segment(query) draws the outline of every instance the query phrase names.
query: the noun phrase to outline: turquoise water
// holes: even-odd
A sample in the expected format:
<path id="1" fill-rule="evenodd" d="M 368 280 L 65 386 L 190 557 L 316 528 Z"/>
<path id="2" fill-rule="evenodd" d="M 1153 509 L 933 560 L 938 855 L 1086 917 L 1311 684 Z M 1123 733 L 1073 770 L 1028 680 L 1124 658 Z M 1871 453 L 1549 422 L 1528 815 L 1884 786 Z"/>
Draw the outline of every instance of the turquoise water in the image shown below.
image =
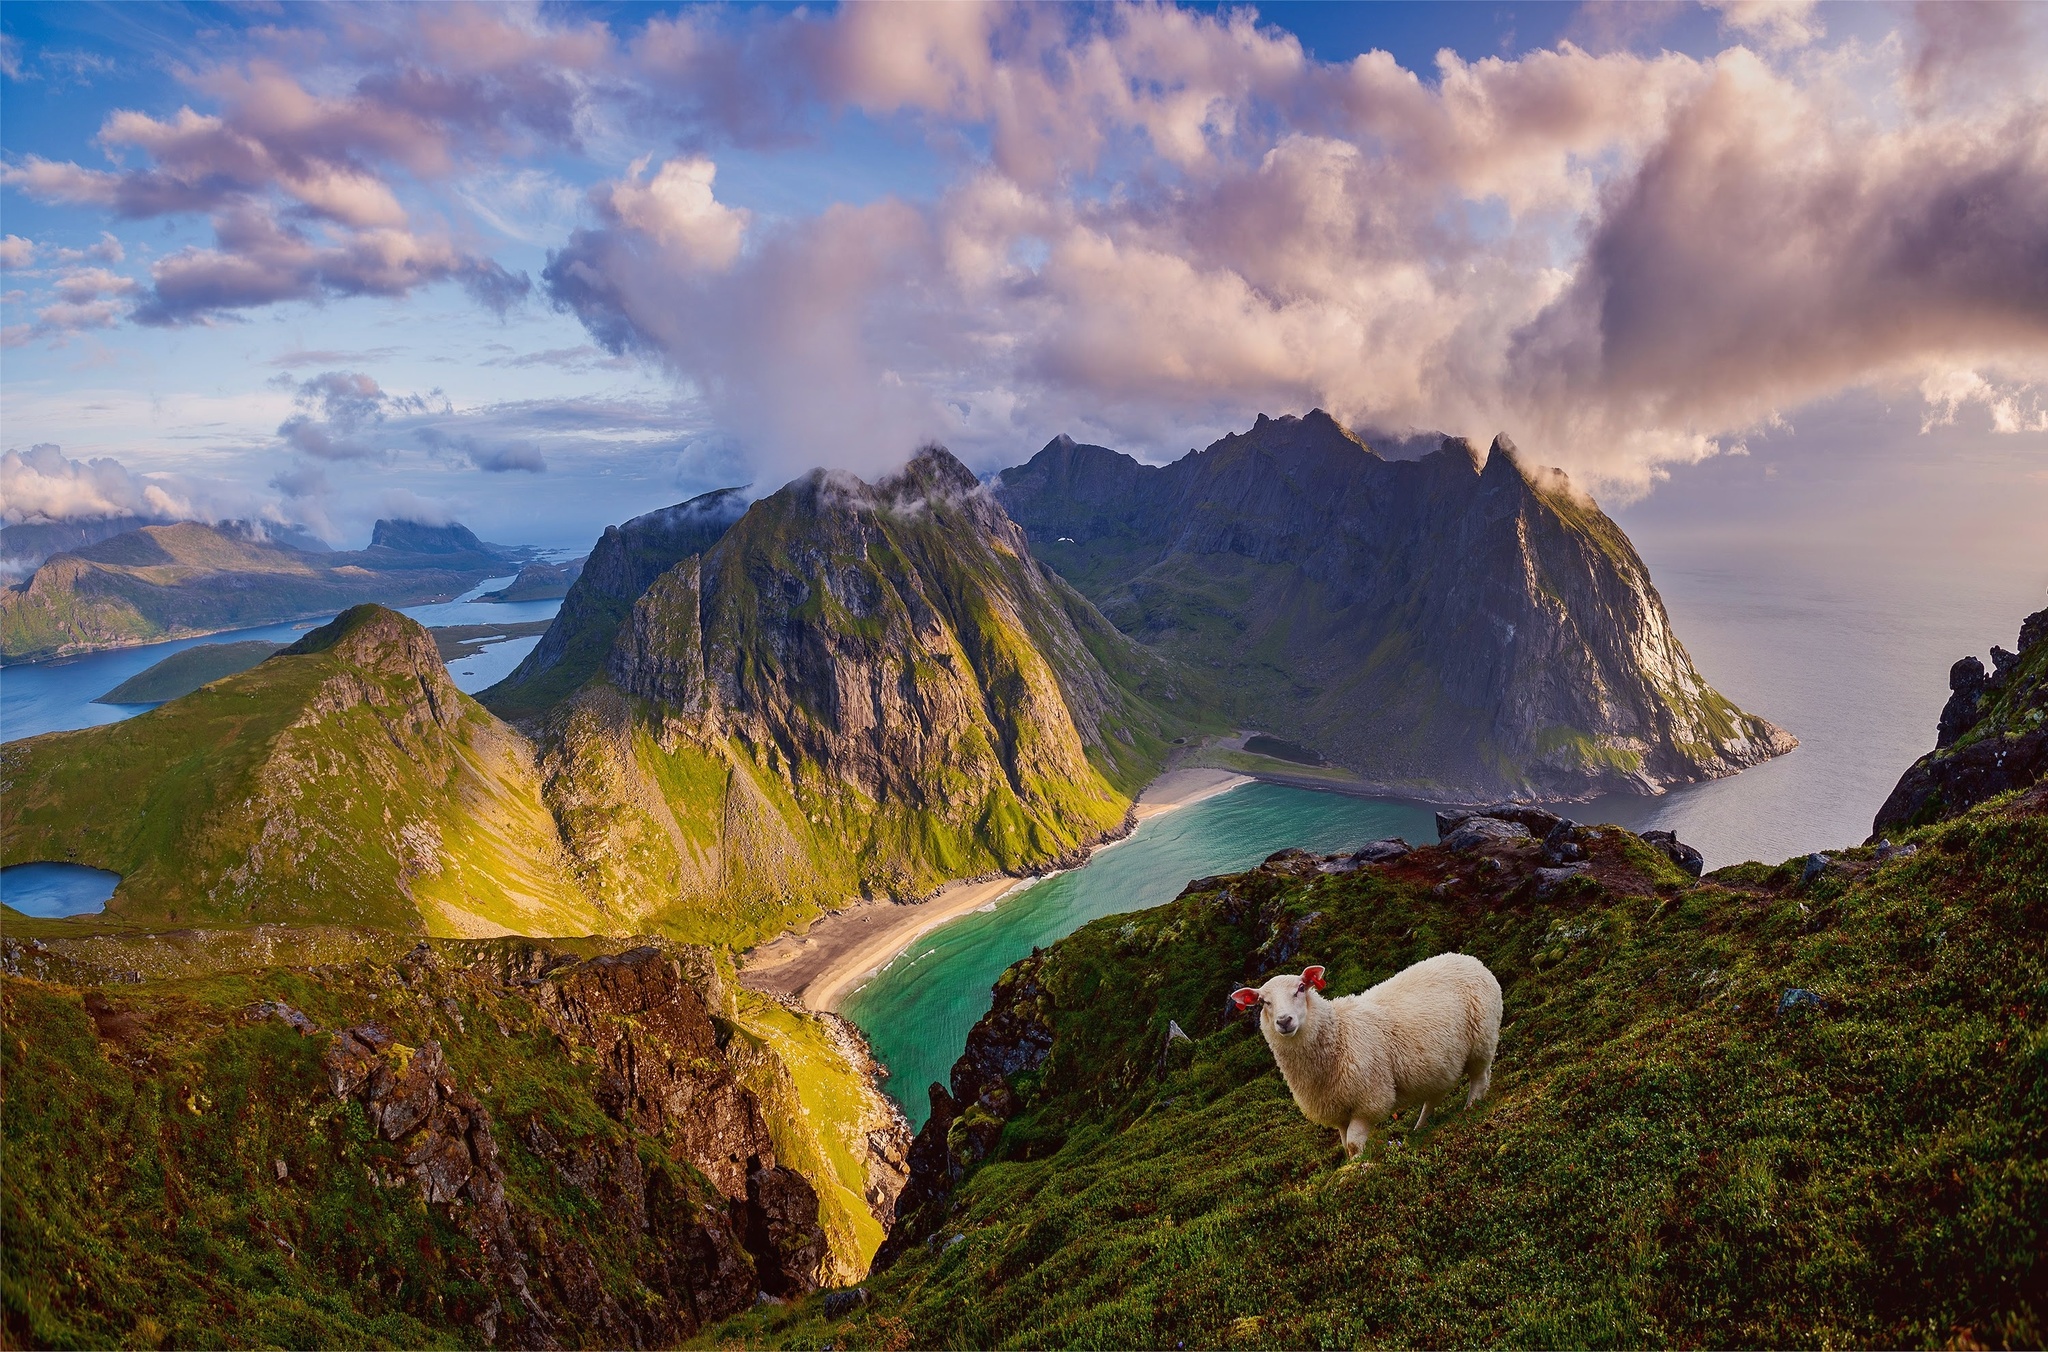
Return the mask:
<path id="1" fill-rule="evenodd" d="M 1246 869 L 1286 846 L 1329 853 L 1393 835 L 1424 844 L 1436 840 L 1431 809 L 1412 804 L 1319 793 L 1260 783 L 1250 784 L 1143 822 L 1130 838 L 1098 851 L 1083 868 L 1024 885 L 989 910 L 969 914 L 926 935 L 842 1003 L 842 1013 L 864 1031 L 891 1077 L 884 1083 L 918 1126 L 928 1117 L 927 1083 L 946 1083 L 970 1027 L 989 1007 L 993 982 L 1008 965 L 1097 918 L 1158 905 L 1174 898 L 1191 879 Z"/>
<path id="2" fill-rule="evenodd" d="M 121 880 L 116 873 L 78 865 L 59 863 L 28 863 L 0 869 L 0 902 L 27 915 L 49 918 L 91 913 L 102 910 Z"/>

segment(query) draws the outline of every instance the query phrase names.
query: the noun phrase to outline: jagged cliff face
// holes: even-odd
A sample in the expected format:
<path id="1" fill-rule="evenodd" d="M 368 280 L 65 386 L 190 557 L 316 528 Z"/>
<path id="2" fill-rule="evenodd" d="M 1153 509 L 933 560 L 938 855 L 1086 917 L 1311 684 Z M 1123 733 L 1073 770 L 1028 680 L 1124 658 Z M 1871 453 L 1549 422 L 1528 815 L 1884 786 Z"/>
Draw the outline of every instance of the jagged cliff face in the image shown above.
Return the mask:
<path id="1" fill-rule="evenodd" d="M 572 700 L 552 722 L 549 797 L 597 895 L 652 897 L 684 914 L 717 903 L 791 912 L 853 894 L 917 894 L 954 877 L 1047 864 L 1122 824 L 1141 762 L 1158 748 L 1137 702 L 1099 661 L 1089 641 L 1143 673 L 1152 667 L 1032 559 L 1022 532 L 950 454 L 928 449 L 896 477 L 874 484 L 821 470 L 758 502 L 706 553 L 673 566 L 647 587 L 618 631 L 600 681 Z"/>
<path id="2" fill-rule="evenodd" d="M 608 528 L 591 551 L 556 617 L 538 645 L 505 680 L 481 693 L 481 702 L 505 717 L 520 718 L 538 714 L 575 691 L 601 669 L 619 626 L 637 598 L 667 569 L 711 547 L 747 507 L 739 489 L 722 489 Z"/>
<path id="3" fill-rule="evenodd" d="M 1991 673 L 1972 655 L 1956 661 L 1950 672 L 1951 693 L 1938 722 L 1935 748 L 1906 771 L 1873 819 L 1874 835 L 1951 818 L 1999 794 L 2032 788 L 2048 777 L 2048 608 L 2024 618 L 2014 653 L 1993 645 Z"/>
<path id="4" fill-rule="evenodd" d="M 235 923 L 297 920 L 386 926 L 438 934 L 587 933 L 610 928 L 573 877 L 545 806 L 533 746 L 455 689 L 429 635 L 415 622 L 379 606 L 356 607 L 262 664 L 128 721 L 9 743 L 0 754 L 5 860 L 72 860 L 123 874 L 109 913 L 135 921 Z"/>
<path id="5" fill-rule="evenodd" d="M 1557 472 L 1523 467 L 1504 436 L 1486 454 L 1459 440 L 1416 462 L 1385 462 L 1320 410 L 1300 419 L 1268 420 L 1162 469 L 1062 437 L 998 481 L 997 495 L 1039 552 L 1126 633 L 1196 669 L 1216 672 L 1236 719 L 1294 738 L 1388 788 L 1439 797 L 1582 796 L 1621 787 L 1647 791 L 1734 772 L 1795 745 L 1781 730 L 1736 708 L 1707 685 L 1678 641 L 1646 569 L 1620 529 Z"/>
<path id="6" fill-rule="evenodd" d="M 28 946 L 11 937 L 0 948 L 0 1008 L 6 1015 L 8 1269 L 10 1342 L 56 1345 L 170 1341 L 173 1345 L 669 1347 L 767 1295 L 786 1298 L 862 1275 L 901 1176 L 887 1164 L 840 1179 L 812 1138 L 831 1118 L 828 1100 L 799 1098 L 777 1044 L 824 1055 L 830 1043 L 812 1022 L 771 1043 L 706 949 L 515 942 L 384 943 L 385 952 L 344 961 L 207 964 L 148 980 L 94 963 L 105 955 L 78 938 Z M 907 1141 L 899 1125 L 880 1153 L 900 1161 Z M 862 1212 L 863 1238 L 847 1225 L 848 1196 Z M 878 1189 L 874 1211 L 858 1199 L 863 1186 Z M 172 1217 L 178 1243 L 158 1242 Z"/>

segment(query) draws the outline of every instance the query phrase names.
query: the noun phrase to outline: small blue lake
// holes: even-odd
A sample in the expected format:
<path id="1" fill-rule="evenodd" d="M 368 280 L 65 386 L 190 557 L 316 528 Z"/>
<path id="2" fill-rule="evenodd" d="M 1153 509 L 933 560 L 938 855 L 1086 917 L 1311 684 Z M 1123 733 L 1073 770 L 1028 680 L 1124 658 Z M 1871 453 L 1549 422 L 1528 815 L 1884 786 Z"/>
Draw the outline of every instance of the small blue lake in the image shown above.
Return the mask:
<path id="1" fill-rule="evenodd" d="M 51 918 L 101 912 L 122 879 L 118 873 L 68 863 L 27 863 L 0 869 L 0 902 L 28 916 Z"/>

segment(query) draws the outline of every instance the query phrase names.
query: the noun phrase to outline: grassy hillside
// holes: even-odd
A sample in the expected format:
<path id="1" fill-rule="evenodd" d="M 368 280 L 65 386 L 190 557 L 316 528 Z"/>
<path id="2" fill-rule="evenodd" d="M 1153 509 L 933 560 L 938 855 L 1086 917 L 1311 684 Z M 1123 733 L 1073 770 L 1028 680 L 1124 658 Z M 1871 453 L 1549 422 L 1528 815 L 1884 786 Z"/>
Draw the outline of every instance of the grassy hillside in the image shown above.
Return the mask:
<path id="1" fill-rule="evenodd" d="M 1603 828 L 1585 876 L 1553 884 L 1535 876 L 1534 842 L 1481 854 L 1425 849 L 1393 863 L 1331 874 L 1299 854 L 1242 876 L 1202 880 L 1169 906 L 1098 922 L 1005 974 L 996 1018 L 976 1030 L 990 1060 L 1049 1031 L 1050 1054 L 975 1091 L 945 1140 L 966 1182 L 921 1213 L 931 1232 L 870 1283 L 871 1304 L 829 1321 L 817 1302 L 741 1316 L 712 1340 L 769 1346 L 1354 1346 L 1363 1344 L 2040 1346 L 2048 1319 L 2048 790 L 1912 833 L 1913 851 L 1842 850 L 1823 861 L 1726 868 L 1695 883 L 1629 833 Z M 1490 1099 L 1396 1136 L 1368 1167 L 1343 1169 L 1335 1135 L 1301 1119 L 1252 1021 L 1226 1014 L 1226 993 L 1240 982 L 1323 962 L 1332 993 L 1356 990 L 1447 949 L 1481 956 L 1503 982 L 1506 1014 Z M 1194 1040 L 1167 1045 L 1169 1018 Z"/>
<path id="2" fill-rule="evenodd" d="M 863 1161 L 842 1148 L 873 1106 L 817 1019 L 734 1004 L 702 951 L 615 953 L 623 943 L 440 942 L 415 948 L 390 937 L 341 961 L 214 968 L 104 986 L 78 941 L 53 940 L 39 953 L 8 943 L 0 983 L 6 1169 L 0 1173 L 0 1326 L 7 1346 L 408 1346 L 666 1345 L 758 1297 L 764 1240 L 748 1226 L 764 1218 L 726 1156 L 765 1148 L 752 1103 L 772 1110 L 774 1153 L 827 1197 L 830 1273 L 863 1271 L 880 1226 L 848 1215 L 866 1185 Z M 450 1162 L 442 1116 L 411 1135 L 382 1115 L 431 1046 L 446 1060 L 440 1101 L 466 1121 L 471 1145 Z M 396 1040 L 382 1060 L 396 1094 L 336 1091 L 333 1046 L 337 1031 L 375 1023 Z M 634 1096 L 652 1084 L 695 1109 L 678 1115 Z M 786 1086 L 772 1104 L 740 1083 Z M 715 1047 L 699 1013 L 707 1005 L 726 1047 Z M 680 1046 L 694 1017 L 705 1039 Z"/>
<path id="3" fill-rule="evenodd" d="M 452 686 L 426 632 L 406 618 L 372 605 L 352 610 L 274 658 L 130 720 L 10 743 L 0 750 L 0 857 L 8 863 L 48 860 L 88 864 L 124 875 L 108 911 L 121 918 L 159 923 L 303 922 L 379 926 L 441 934 L 579 934 L 612 928 L 584 896 L 562 858 L 555 824 L 543 805 L 531 747 Z"/>
<path id="4" fill-rule="evenodd" d="M 154 704 L 178 698 L 220 678 L 244 671 L 275 654 L 284 644 L 258 640 L 250 641 L 204 644 L 175 653 L 114 687 L 93 702 L 108 704 Z"/>

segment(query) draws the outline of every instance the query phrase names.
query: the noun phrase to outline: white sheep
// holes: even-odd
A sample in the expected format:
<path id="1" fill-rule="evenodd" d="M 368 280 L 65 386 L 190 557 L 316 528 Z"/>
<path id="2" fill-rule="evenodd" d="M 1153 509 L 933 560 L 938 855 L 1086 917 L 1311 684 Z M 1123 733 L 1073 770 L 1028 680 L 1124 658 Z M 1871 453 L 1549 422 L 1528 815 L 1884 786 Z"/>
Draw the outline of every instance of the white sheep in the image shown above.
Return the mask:
<path id="1" fill-rule="evenodd" d="M 1347 1160 L 1356 1160 L 1391 1116 L 1419 1106 L 1418 1130 L 1430 1109 L 1448 1099 L 1461 1077 L 1469 1077 L 1468 1106 L 1486 1095 L 1503 1012 L 1499 982 L 1480 960 L 1464 954 L 1446 953 L 1421 961 L 1361 993 L 1330 999 L 1322 997 L 1323 968 L 1313 965 L 1297 976 L 1275 976 L 1258 988 L 1241 987 L 1230 997 L 1240 1009 L 1260 1008 L 1261 1029 L 1300 1110 L 1310 1121 L 1340 1131 Z"/>

